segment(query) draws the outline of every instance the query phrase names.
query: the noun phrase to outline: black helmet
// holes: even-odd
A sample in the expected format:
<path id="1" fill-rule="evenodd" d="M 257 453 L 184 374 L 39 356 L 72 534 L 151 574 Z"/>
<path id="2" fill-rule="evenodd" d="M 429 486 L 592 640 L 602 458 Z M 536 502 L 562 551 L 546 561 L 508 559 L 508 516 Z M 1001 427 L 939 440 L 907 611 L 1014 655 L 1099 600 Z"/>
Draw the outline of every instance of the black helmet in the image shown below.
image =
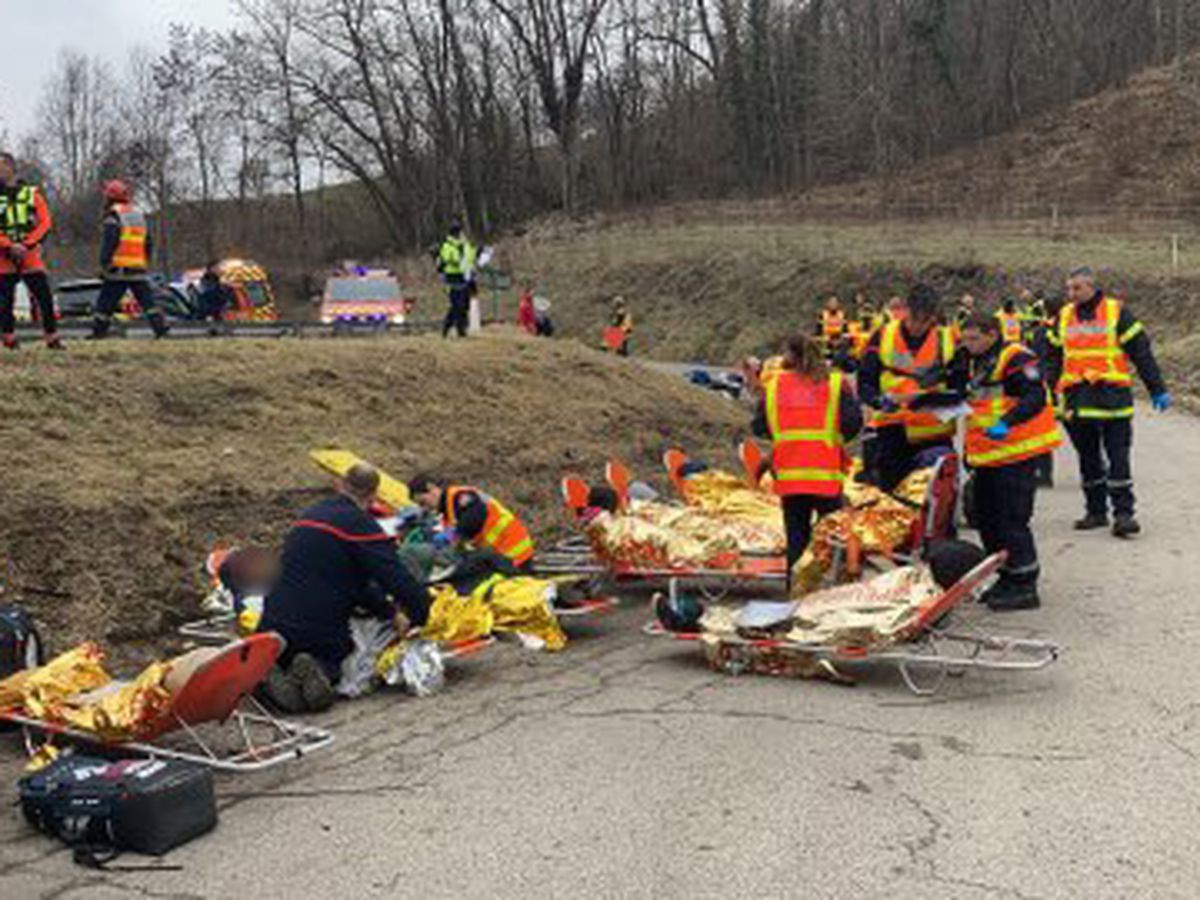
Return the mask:
<path id="1" fill-rule="evenodd" d="M 701 631 L 700 621 L 706 611 L 703 604 L 697 597 L 680 594 L 660 594 L 655 598 L 654 608 L 658 620 L 665 630 L 676 633 L 697 633 Z"/>
<path id="2" fill-rule="evenodd" d="M 461 220 L 456 218 L 456 219 L 451 220 L 449 227 L 449 233 L 452 235 L 458 235 L 462 233 L 463 229 L 463 225 Z"/>

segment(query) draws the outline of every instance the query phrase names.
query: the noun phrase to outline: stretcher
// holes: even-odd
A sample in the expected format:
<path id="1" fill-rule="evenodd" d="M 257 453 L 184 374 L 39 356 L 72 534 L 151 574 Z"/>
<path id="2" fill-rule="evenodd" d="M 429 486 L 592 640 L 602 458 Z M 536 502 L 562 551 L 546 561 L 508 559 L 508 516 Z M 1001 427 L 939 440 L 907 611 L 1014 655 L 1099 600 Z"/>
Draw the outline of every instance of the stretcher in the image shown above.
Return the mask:
<path id="1" fill-rule="evenodd" d="M 711 599 L 719 599 L 735 584 L 772 583 L 783 584 L 786 580 L 786 562 L 784 557 L 739 556 L 727 567 L 645 566 L 617 560 L 607 561 L 598 559 L 586 537 L 579 536 L 558 544 L 535 559 L 535 568 L 539 573 L 589 575 L 621 581 L 653 582 L 658 581 L 694 584 Z M 579 476 L 568 475 L 561 480 L 561 491 L 568 514 L 574 519 L 586 508 L 590 491 L 587 484 Z M 627 482 L 625 492 L 618 491 L 619 503 L 628 503 Z M 619 463 L 610 463 L 610 476 L 623 470 Z M 617 484 L 622 483 L 617 473 Z"/>
<path id="2" fill-rule="evenodd" d="M 733 675 L 749 671 L 757 655 L 768 653 L 790 653 L 833 664 L 887 663 L 896 666 L 907 688 L 917 696 L 932 696 L 938 692 L 948 677 L 961 675 L 969 670 L 1014 671 L 1034 671 L 1046 668 L 1060 657 L 1061 646 L 1051 641 L 978 634 L 947 627 L 948 615 L 965 602 L 978 600 L 992 584 L 1005 560 L 1004 552 L 987 558 L 950 588 L 921 606 L 915 619 L 897 636 L 897 641 L 879 649 L 852 646 L 809 643 L 779 638 L 720 635 L 714 666 Z M 696 642 L 705 641 L 705 634 L 669 632 L 656 620 L 643 628 L 651 636 Z"/>
<path id="3" fill-rule="evenodd" d="M 278 719 L 253 697 L 252 691 L 266 678 L 284 645 L 278 634 L 258 634 L 230 643 L 211 659 L 201 664 L 172 696 L 170 704 L 155 717 L 141 724 L 131 740 L 105 741 L 92 732 L 31 716 L 20 709 L 0 710 L 0 720 L 25 728 L 27 750 L 38 752 L 32 736 L 39 733 L 49 741 L 59 736 L 121 752 L 180 760 L 228 772 L 249 772 L 269 768 L 320 750 L 333 742 L 333 734 L 323 728 Z M 120 688 L 122 682 L 112 682 L 110 688 Z"/>
<path id="4" fill-rule="evenodd" d="M 904 547 L 888 551 L 865 550 L 855 543 L 834 538 L 830 540 L 834 551 L 833 579 L 841 582 L 846 576 L 855 577 L 861 574 L 861 567 L 864 562 L 878 568 L 878 562 L 884 560 L 896 564 L 909 564 L 923 557 L 930 544 L 936 541 L 954 537 L 957 530 L 957 514 L 960 492 L 960 464 L 958 454 L 948 453 L 936 462 L 910 538 Z"/>

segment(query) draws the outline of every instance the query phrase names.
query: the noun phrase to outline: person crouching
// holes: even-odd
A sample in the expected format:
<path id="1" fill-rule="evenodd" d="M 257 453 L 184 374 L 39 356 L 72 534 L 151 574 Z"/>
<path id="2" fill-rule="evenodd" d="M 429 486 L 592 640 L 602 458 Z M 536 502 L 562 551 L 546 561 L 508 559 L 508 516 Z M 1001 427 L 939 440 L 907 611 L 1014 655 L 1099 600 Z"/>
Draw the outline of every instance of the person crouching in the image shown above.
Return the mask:
<path id="1" fill-rule="evenodd" d="M 349 620 L 358 610 L 383 620 L 394 620 L 402 611 L 410 627 L 425 624 L 430 606 L 430 596 L 400 561 L 395 542 L 367 512 L 376 498 L 380 477 L 375 469 L 359 463 L 337 482 L 337 494 L 306 510 L 292 526 L 283 543 L 278 582 L 267 597 L 258 631 L 279 633 L 288 643 L 279 664 L 267 679 L 266 694 L 284 712 L 319 711 L 332 705 L 343 659 L 354 649 Z"/>

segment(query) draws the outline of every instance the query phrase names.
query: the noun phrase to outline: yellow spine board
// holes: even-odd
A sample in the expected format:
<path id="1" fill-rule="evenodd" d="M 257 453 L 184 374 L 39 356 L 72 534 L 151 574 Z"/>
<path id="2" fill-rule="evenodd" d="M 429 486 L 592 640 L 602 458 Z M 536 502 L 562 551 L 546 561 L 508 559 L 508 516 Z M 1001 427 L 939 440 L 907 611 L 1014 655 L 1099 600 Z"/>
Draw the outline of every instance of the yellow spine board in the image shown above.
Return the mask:
<path id="1" fill-rule="evenodd" d="M 329 448 L 310 451 L 309 457 L 322 469 L 338 477 L 343 477 L 355 465 L 361 463 L 372 464 L 350 451 L 340 449 Z M 380 484 L 378 495 L 383 502 L 395 508 L 405 507 L 414 505 L 406 484 L 396 479 L 377 467 L 380 475 Z"/>

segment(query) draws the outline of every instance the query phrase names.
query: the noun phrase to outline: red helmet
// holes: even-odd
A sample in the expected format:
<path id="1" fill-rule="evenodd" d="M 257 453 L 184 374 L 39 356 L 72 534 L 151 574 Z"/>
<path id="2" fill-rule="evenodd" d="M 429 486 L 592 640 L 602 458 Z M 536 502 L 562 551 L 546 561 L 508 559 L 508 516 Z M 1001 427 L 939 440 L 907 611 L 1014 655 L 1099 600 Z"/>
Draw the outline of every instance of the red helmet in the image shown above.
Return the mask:
<path id="1" fill-rule="evenodd" d="M 128 203 L 131 199 L 131 191 L 128 185 L 119 180 L 111 180 L 104 183 L 102 190 L 105 200 L 109 202 Z"/>

